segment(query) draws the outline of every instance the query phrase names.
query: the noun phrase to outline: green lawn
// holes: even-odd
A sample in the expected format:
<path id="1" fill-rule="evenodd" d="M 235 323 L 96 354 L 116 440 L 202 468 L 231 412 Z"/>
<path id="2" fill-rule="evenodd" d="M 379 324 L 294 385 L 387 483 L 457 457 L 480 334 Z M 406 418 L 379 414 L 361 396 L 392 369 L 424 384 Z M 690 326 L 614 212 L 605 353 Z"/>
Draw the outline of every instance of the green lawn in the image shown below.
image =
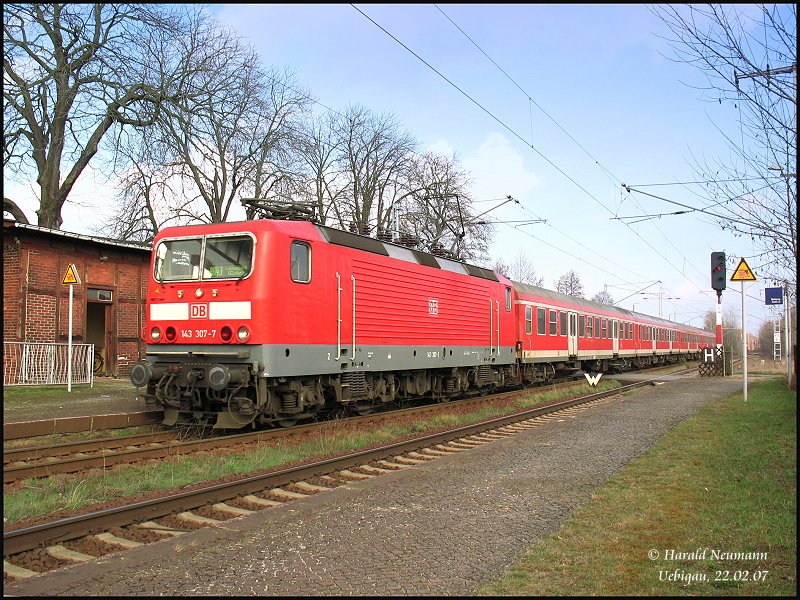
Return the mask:
<path id="1" fill-rule="evenodd" d="M 629 596 L 713 595 L 734 596 L 796 596 L 796 395 L 779 379 L 750 384 L 747 405 L 740 395 L 706 405 L 601 488 L 558 532 L 538 543 L 498 581 L 480 590 L 482 595 L 614 595 Z"/>

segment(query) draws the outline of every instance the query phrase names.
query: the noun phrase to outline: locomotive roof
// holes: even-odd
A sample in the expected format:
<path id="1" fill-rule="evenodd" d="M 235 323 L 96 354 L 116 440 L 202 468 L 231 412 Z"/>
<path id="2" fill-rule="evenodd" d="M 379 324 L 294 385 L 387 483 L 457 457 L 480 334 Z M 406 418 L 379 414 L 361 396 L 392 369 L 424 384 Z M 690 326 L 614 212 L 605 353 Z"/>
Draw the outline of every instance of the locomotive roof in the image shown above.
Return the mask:
<path id="1" fill-rule="evenodd" d="M 494 271 L 459 261 L 439 256 L 390 242 L 320 225 L 316 225 L 323 238 L 329 242 L 334 244 L 366 251 L 435 268 L 456 272 L 498 282 L 499 278 Z"/>
<path id="2" fill-rule="evenodd" d="M 306 221 L 288 220 L 255 219 L 250 221 L 228 222 L 214 225 L 233 232 L 236 225 L 251 227 L 257 223 L 269 223 L 285 225 L 289 223 L 302 223 L 304 227 L 311 226 L 316 229 L 323 240 L 333 244 L 373 253 L 413 263 L 499 282 L 500 278 L 494 271 L 390 242 Z M 609 311 L 633 319 L 644 320 L 670 327 L 674 327 L 706 334 L 711 332 L 692 326 L 602 303 L 515 281 L 511 281 L 515 288 L 521 291 L 538 296 L 591 309 Z M 210 226 L 206 224 L 167 228 L 167 233 L 175 233 L 179 230 L 195 233 Z"/>

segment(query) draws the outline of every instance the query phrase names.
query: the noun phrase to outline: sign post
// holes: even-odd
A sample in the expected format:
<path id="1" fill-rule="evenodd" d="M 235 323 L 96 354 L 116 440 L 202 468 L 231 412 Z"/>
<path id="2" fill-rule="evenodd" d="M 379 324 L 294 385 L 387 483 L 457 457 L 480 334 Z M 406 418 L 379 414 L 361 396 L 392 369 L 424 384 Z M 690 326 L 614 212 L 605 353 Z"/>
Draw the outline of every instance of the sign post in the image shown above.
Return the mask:
<path id="1" fill-rule="evenodd" d="M 73 318 L 73 310 L 74 284 L 82 284 L 76 268 L 75 264 L 70 264 L 67 269 L 61 283 L 69 286 L 68 342 L 68 365 L 67 372 L 68 392 L 71 392 L 73 355 L 72 342 Z"/>
<path id="2" fill-rule="evenodd" d="M 756 281 L 756 277 L 746 262 L 742 257 L 731 278 L 731 281 L 741 281 L 742 311 L 742 345 L 743 367 L 743 392 L 744 402 L 747 403 L 747 342 L 746 319 L 745 304 L 744 281 Z"/>

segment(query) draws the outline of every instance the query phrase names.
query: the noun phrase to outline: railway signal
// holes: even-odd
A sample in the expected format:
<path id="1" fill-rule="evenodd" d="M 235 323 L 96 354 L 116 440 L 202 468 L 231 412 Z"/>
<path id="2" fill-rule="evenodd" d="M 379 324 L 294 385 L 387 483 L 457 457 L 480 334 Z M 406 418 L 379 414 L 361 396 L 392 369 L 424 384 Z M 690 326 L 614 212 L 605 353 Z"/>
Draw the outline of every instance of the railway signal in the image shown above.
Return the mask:
<path id="1" fill-rule="evenodd" d="M 711 281 L 712 289 L 716 290 L 720 292 L 726 289 L 726 258 L 724 252 L 711 252 Z"/>
<path id="2" fill-rule="evenodd" d="M 717 348 L 723 348 L 723 339 L 722 316 L 721 300 L 722 292 L 726 287 L 726 258 L 724 252 L 711 252 L 711 281 L 712 289 L 716 290 L 718 299 L 716 309 L 716 344 Z"/>

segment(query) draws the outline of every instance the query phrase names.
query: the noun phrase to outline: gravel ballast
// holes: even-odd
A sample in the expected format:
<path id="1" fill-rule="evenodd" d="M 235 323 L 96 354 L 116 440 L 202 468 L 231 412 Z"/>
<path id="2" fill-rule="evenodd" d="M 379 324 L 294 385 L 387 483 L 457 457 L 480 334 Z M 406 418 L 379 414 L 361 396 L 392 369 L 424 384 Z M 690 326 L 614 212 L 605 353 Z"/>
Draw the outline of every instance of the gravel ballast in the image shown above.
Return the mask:
<path id="1" fill-rule="evenodd" d="M 478 587 L 498 577 L 538 539 L 557 530 L 578 506 L 590 499 L 592 492 L 703 404 L 741 392 L 741 379 L 689 377 L 670 380 L 504 439 L 418 466 L 353 484 L 216 526 L 7 585 L 6 595 L 472 595 Z"/>

